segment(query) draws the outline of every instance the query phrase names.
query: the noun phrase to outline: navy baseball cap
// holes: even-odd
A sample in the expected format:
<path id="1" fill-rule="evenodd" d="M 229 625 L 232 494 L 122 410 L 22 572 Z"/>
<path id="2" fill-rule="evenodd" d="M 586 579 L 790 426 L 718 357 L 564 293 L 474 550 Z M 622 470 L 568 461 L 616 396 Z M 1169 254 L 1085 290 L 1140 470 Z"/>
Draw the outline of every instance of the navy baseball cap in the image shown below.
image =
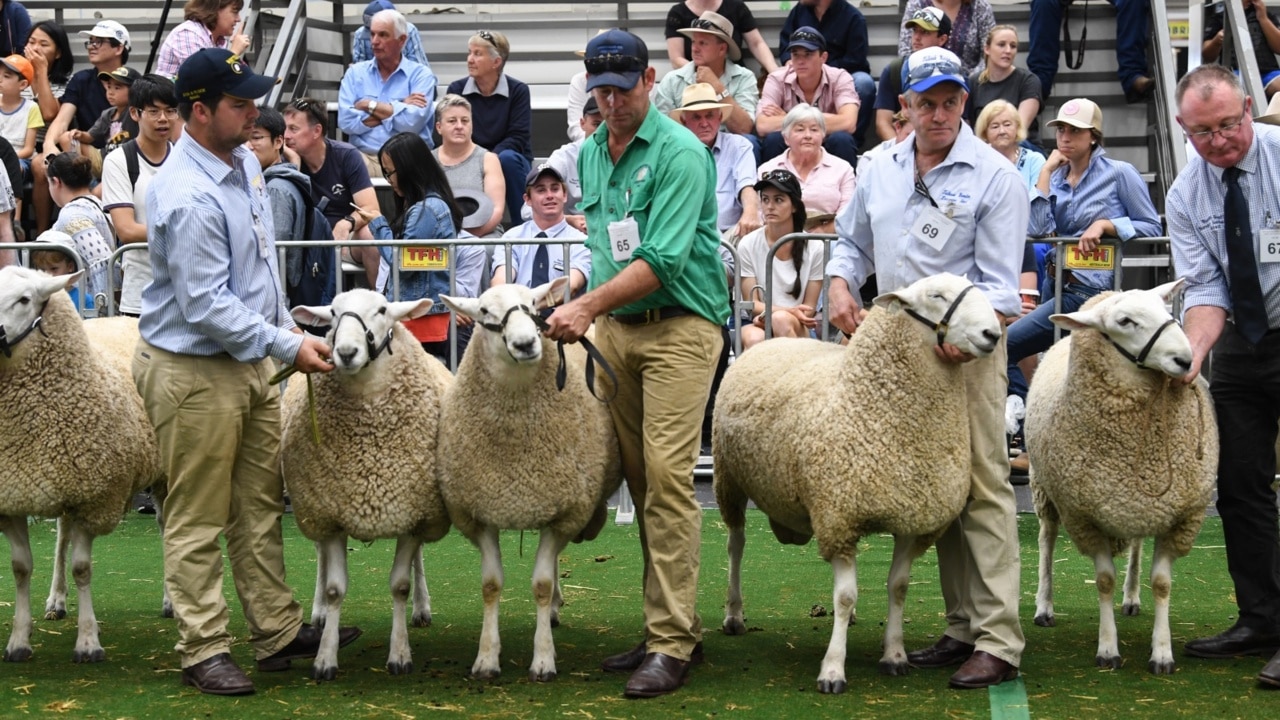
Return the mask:
<path id="1" fill-rule="evenodd" d="M 793 32 L 790 37 L 786 48 L 789 52 L 792 48 L 799 47 L 804 48 L 813 52 L 827 52 L 827 44 L 823 35 L 816 29 L 810 26 L 802 26 Z"/>
<path id="2" fill-rule="evenodd" d="M 602 86 L 612 86 L 627 90 L 633 89 L 647 68 L 649 61 L 647 46 L 638 36 L 627 31 L 613 28 L 597 35 L 588 42 L 584 57 L 584 64 L 588 74 L 586 91 Z"/>
<path id="3" fill-rule="evenodd" d="M 942 47 L 927 47 L 910 54 L 903 64 L 902 75 L 902 87 L 915 92 L 923 92 L 942 82 L 954 82 L 967 92 L 969 88 L 962 73 L 960 60 L 954 53 Z"/>
<path id="4" fill-rule="evenodd" d="M 182 102 L 196 102 L 223 95 L 245 99 L 255 99 L 264 96 L 280 79 L 257 74 L 238 56 L 225 49 L 215 48 L 204 48 L 189 56 L 182 64 L 174 81 L 176 92 Z"/>
<path id="5" fill-rule="evenodd" d="M 564 179 L 558 170 L 549 163 L 543 163 L 532 168 L 526 177 L 525 186 L 526 189 L 535 184 L 542 175 L 547 174 L 553 176 L 559 183 L 564 184 Z"/>
<path id="6" fill-rule="evenodd" d="M 362 17 L 363 25 L 366 29 L 370 28 L 371 22 L 374 15 L 383 10 L 395 10 L 396 8 L 390 0 L 374 0 L 365 7 Z"/>

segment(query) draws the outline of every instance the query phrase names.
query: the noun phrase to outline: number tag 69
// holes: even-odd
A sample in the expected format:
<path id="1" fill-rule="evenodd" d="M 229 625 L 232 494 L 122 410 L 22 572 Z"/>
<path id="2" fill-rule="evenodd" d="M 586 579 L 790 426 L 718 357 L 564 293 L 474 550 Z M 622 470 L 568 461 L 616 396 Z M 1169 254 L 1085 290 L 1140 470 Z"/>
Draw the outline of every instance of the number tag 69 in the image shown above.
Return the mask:
<path id="1" fill-rule="evenodd" d="M 911 234 L 920 241 L 939 251 L 945 246 L 954 232 L 957 226 L 956 222 L 948 217 L 937 208 L 929 207 L 922 211 L 911 228 Z"/>

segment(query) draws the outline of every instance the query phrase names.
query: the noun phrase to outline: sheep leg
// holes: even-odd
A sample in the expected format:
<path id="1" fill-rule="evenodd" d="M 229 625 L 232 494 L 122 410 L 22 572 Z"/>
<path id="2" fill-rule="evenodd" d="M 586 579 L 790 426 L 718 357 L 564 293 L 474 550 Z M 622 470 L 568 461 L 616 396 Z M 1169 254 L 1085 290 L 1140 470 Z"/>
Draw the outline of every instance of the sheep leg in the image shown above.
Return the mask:
<path id="1" fill-rule="evenodd" d="M 889 597 L 889 611 L 886 623 L 883 646 L 885 650 L 878 667 L 881 674 L 893 676 L 907 675 L 910 668 L 906 656 L 903 635 L 904 606 L 909 584 L 910 568 L 918 553 L 914 552 L 917 538 L 910 536 L 895 536 L 894 552 L 887 582 Z"/>
<path id="2" fill-rule="evenodd" d="M 1176 665 L 1172 651 L 1169 623 L 1169 602 L 1171 591 L 1171 575 L 1172 565 L 1176 556 L 1157 538 L 1151 572 L 1151 583 L 1155 605 L 1155 613 L 1152 640 L 1152 653 L 1148 667 L 1151 674 L 1164 675 L 1172 675 Z"/>
<path id="3" fill-rule="evenodd" d="M 1130 542 L 1123 596 L 1122 613 L 1126 616 L 1136 616 L 1140 614 L 1140 584 L 1142 557 L 1142 538 L 1135 538 Z"/>
<path id="4" fill-rule="evenodd" d="M 1058 522 L 1042 516 L 1038 519 L 1040 525 L 1038 542 L 1039 546 L 1038 584 L 1036 596 L 1036 612 L 1034 618 L 1035 625 L 1043 627 L 1053 627 L 1055 623 L 1053 603 L 1053 558 L 1058 532 Z"/>
<path id="5" fill-rule="evenodd" d="M 556 679 L 555 651 L 552 630 L 552 617 L 556 610 L 554 604 L 558 582 L 556 576 L 559 554 L 568 543 L 569 538 L 560 536 L 550 529 L 543 529 L 536 555 L 532 583 L 537 615 L 535 628 L 533 660 L 529 670 L 529 680 L 537 682 L 548 682 Z"/>
<path id="6" fill-rule="evenodd" d="M 91 591 L 92 567 L 92 548 L 94 537 L 77 523 L 68 523 L 71 542 L 72 561 L 72 575 L 77 587 L 78 609 L 78 636 L 72 660 L 77 663 L 95 663 L 105 660 L 105 653 L 100 643 L 98 625 L 93 606 Z"/>
<path id="7" fill-rule="evenodd" d="M 341 605 L 346 595 L 348 579 L 345 535 L 324 539 L 318 545 L 324 555 L 325 571 L 324 592 L 325 614 L 325 623 L 318 652 L 313 663 L 312 677 L 318 681 L 335 679 L 338 668 L 337 652 L 338 648 Z"/>
<path id="8" fill-rule="evenodd" d="M 411 622 L 414 627 L 430 627 L 432 620 L 430 598 L 425 573 L 421 542 L 419 542 L 417 549 L 412 559 L 413 593 L 413 601 Z"/>
<path id="9" fill-rule="evenodd" d="M 33 566 L 33 560 L 30 547 L 27 521 L 24 516 L 0 516 L 0 526 L 10 545 L 11 553 L 11 566 L 15 584 L 14 620 L 10 637 L 2 659 L 6 662 L 22 662 L 28 660 L 32 655 L 30 640 L 33 624 L 30 603 L 30 582 Z"/>
<path id="10" fill-rule="evenodd" d="M 67 527 L 68 521 L 65 517 L 59 517 L 57 521 L 57 536 L 52 574 L 50 591 L 45 605 L 44 620 L 63 620 L 66 616 L 66 604 L 67 588 L 66 575 L 67 551 L 70 540 L 70 533 Z"/>
<path id="11" fill-rule="evenodd" d="M 413 564 L 421 562 L 421 541 L 407 535 L 397 537 L 396 551 L 390 576 L 390 589 L 393 601 L 392 629 L 389 654 L 386 666 L 391 675 L 412 674 L 413 666 L 405 616 L 407 603 L 413 582 Z"/>
<path id="12" fill-rule="evenodd" d="M 818 679 L 818 690 L 823 693 L 843 693 L 847 686 L 844 667 L 846 657 L 848 625 L 857 603 L 856 559 L 836 556 L 831 561 L 834 579 L 833 603 L 835 612 L 831 639 L 823 661 Z"/>
<path id="13" fill-rule="evenodd" d="M 326 614 L 325 587 L 328 575 L 327 560 L 321 542 L 314 543 L 317 559 L 317 566 L 311 618 L 311 624 L 318 628 L 324 628 L 326 624 Z"/>
<path id="14" fill-rule="evenodd" d="M 1116 669 L 1120 668 L 1123 662 L 1118 649 L 1118 642 L 1113 603 L 1114 599 L 1115 569 L 1109 546 L 1105 547 L 1094 556 L 1096 586 L 1099 597 L 1099 618 L 1098 647 L 1095 660 L 1098 667 Z"/>
<path id="15" fill-rule="evenodd" d="M 728 530 L 727 550 L 728 554 L 728 586 L 725 607 L 725 616 L 722 627 L 725 634 L 732 635 L 742 635 L 746 633 L 741 588 L 741 563 L 745 545 L 745 529 L 744 524 L 733 525 L 726 523 Z"/>
<path id="16" fill-rule="evenodd" d="M 554 586 L 551 604 L 551 616 L 550 618 L 551 628 L 558 628 L 560 624 L 560 611 L 564 604 L 563 594 L 561 589 L 560 578 L 559 554 L 556 555 L 553 573 Z"/>
<path id="17" fill-rule="evenodd" d="M 501 647 L 498 624 L 499 614 L 499 605 L 503 584 L 503 574 L 497 528 L 483 527 L 475 540 L 481 552 L 482 570 L 483 622 L 478 654 L 471 671 L 471 678 L 484 680 L 495 679 L 500 676 L 500 651 Z"/>

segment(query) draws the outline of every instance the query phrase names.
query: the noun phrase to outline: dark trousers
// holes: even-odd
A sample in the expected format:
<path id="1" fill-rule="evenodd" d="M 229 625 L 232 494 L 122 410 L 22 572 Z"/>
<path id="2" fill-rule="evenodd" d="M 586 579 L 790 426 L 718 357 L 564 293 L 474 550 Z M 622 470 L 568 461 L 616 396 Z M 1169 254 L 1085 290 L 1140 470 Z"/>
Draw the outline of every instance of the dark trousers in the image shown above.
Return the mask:
<path id="1" fill-rule="evenodd" d="M 1222 517 L 1229 573 L 1233 580 L 1239 608 L 1239 624 L 1263 631 L 1280 632 L 1280 527 L 1278 521 L 1276 492 L 1271 488 L 1276 470 L 1275 444 L 1280 413 L 1280 331 L 1272 331 L 1255 348 L 1240 336 L 1229 323 L 1213 352 L 1211 392 L 1217 417 L 1220 444 L 1217 509 Z"/>

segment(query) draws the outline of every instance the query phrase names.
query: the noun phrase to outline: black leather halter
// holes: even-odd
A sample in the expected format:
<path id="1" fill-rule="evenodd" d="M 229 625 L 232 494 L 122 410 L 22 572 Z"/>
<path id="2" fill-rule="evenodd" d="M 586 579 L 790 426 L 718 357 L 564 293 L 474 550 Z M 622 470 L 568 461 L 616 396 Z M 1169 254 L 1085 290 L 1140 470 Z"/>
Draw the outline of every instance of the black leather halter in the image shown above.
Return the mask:
<path id="1" fill-rule="evenodd" d="M 1103 334 L 1106 338 L 1121 354 L 1140 368 L 1147 369 L 1151 369 L 1144 363 L 1155 344 L 1166 329 L 1172 325 L 1176 324 L 1176 319 L 1170 318 L 1163 323 L 1152 336 L 1140 352 L 1135 356 L 1117 343 L 1109 335 Z"/>
<path id="2" fill-rule="evenodd" d="M 38 329 L 43 336 L 48 337 L 42 325 L 42 319 L 43 313 L 47 307 L 47 302 L 41 309 L 41 313 L 33 320 L 31 325 L 11 340 L 8 338 L 4 327 L 0 325 L 0 352 L 7 358 L 12 358 L 12 349 L 29 336 L 34 331 Z"/>
<path id="3" fill-rule="evenodd" d="M 918 320 L 935 331 L 937 339 L 937 345 L 941 347 L 950 328 L 949 324 L 959 305 L 967 293 L 975 288 L 971 284 L 959 293 L 946 312 L 941 320 L 935 322 L 928 319 L 910 308 L 905 308 L 905 313 Z"/>
<path id="4" fill-rule="evenodd" d="M 585 378 L 590 393 L 599 401 L 608 403 L 616 396 L 618 387 L 616 374 L 595 345 L 583 336 L 579 341 L 587 353 L 587 360 L 585 370 Z M 500 323 L 486 322 L 477 322 L 486 329 L 502 335 L 512 314 L 516 312 L 521 312 L 530 317 L 540 331 L 545 332 L 549 327 L 545 319 L 529 306 L 521 304 L 508 308 Z M 564 349 L 564 340 L 557 340 L 558 365 L 556 373 L 556 384 L 558 392 L 563 390 L 567 381 L 567 366 Z M 595 366 L 598 363 L 612 383 L 613 391 L 607 398 L 601 398 L 597 393 L 595 387 Z"/>
<path id="5" fill-rule="evenodd" d="M 338 326 L 343 319 L 348 316 L 353 317 L 363 327 L 365 334 L 365 338 L 370 363 L 374 360 L 385 350 L 389 356 L 393 353 L 391 348 L 394 326 L 388 330 L 381 343 L 375 345 L 375 337 L 360 315 L 353 312 L 348 311 L 341 314 L 334 326 L 335 337 Z"/>

